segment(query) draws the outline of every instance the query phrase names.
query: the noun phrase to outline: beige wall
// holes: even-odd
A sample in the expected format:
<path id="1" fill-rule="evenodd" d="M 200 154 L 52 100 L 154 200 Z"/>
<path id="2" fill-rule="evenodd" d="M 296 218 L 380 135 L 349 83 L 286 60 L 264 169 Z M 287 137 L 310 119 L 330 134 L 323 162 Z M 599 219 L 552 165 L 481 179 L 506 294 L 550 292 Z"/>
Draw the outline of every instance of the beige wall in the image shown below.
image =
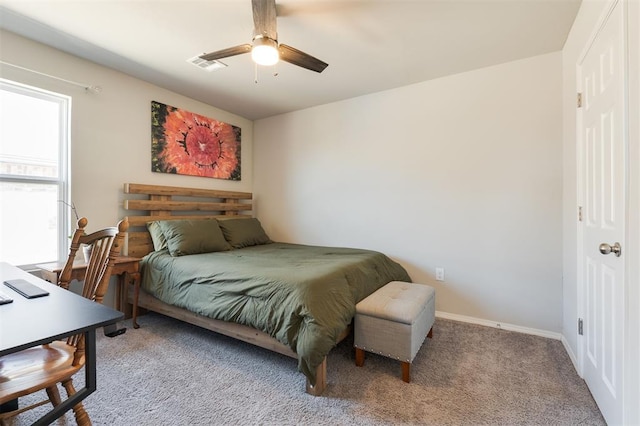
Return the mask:
<path id="1" fill-rule="evenodd" d="M 257 195 L 257 212 L 272 239 L 312 244 L 363 247 L 385 252 L 404 265 L 414 280 L 436 287 L 438 311 L 534 329 L 559 333 L 562 326 L 562 231 L 561 227 L 562 187 L 561 53 L 557 52 L 256 121 L 255 126 L 254 190 Z M 445 267 L 445 283 L 434 281 L 435 267 Z"/>
<path id="2" fill-rule="evenodd" d="M 253 123 L 249 120 L 158 87 L 127 75 L 28 40 L 12 33 L 0 31 L 0 60 L 68 80 L 100 86 L 102 91 L 96 94 L 75 86 L 40 75 L 0 64 L 0 77 L 70 96 L 72 100 L 71 129 L 71 165 L 72 199 L 76 205 L 79 214 L 88 217 L 90 229 L 113 225 L 127 213 L 122 208 L 122 188 L 124 182 L 132 182 L 244 191 L 252 191 Z M 164 174 L 151 172 L 151 100 L 178 107 L 236 125 L 242 129 L 242 180 L 238 182 L 215 179 Z"/>

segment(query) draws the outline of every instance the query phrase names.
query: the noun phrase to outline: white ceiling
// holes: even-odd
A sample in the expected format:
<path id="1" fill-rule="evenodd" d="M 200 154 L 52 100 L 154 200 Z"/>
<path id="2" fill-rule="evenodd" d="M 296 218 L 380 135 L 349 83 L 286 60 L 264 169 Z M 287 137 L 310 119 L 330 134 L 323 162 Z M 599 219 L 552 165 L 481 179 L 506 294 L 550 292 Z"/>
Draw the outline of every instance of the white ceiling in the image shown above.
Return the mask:
<path id="1" fill-rule="evenodd" d="M 409 1 L 375 0 L 364 1 L 350 0 L 277 0 L 279 41 L 301 50 L 330 64 L 321 75 L 283 62 L 277 65 L 278 76 L 274 76 L 272 67 L 258 67 L 258 83 L 254 84 L 254 67 L 249 54 L 223 59 L 229 67 L 209 73 L 186 62 L 189 57 L 251 42 L 253 23 L 250 0 L 110 0 L 0 0 L 0 27 L 239 115 L 251 119 L 257 119 L 528 57 L 561 50 L 579 7 L 580 0 L 419 0 Z"/>

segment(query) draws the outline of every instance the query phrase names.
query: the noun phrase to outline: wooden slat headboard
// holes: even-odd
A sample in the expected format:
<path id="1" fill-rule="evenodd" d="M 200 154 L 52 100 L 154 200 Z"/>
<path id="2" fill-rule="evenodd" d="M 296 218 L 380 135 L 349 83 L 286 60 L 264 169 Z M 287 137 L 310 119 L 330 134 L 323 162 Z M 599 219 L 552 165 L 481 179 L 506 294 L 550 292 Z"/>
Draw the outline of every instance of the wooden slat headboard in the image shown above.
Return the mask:
<path id="1" fill-rule="evenodd" d="M 167 186 L 128 183 L 124 184 L 124 194 L 135 194 L 135 196 L 129 199 L 125 195 L 124 210 L 141 212 L 141 215 L 127 216 L 129 222 L 128 243 L 128 256 L 141 257 L 153 251 L 153 245 L 146 227 L 147 222 L 159 220 L 193 219 L 241 217 L 252 217 L 252 193 Z M 138 196 L 143 195 L 144 199 Z"/>

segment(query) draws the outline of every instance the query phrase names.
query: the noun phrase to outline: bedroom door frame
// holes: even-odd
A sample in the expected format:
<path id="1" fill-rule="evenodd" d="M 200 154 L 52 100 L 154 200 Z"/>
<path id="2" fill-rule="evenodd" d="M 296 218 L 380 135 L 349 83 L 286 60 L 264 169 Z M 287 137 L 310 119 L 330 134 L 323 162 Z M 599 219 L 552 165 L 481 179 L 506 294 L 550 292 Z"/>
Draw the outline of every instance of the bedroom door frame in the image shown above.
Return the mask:
<path id="1" fill-rule="evenodd" d="M 636 362 L 640 357 L 640 27 L 640 3 L 626 0 L 612 0 L 603 8 L 604 12 L 593 29 L 591 37 L 587 39 L 582 53 L 576 65 L 577 89 L 581 93 L 580 63 L 616 5 L 623 7 L 624 23 L 623 34 L 626 42 L 625 61 L 625 69 L 626 73 L 624 103 L 626 117 L 624 131 L 627 140 L 626 177 L 627 191 L 625 195 L 626 208 L 625 217 L 626 227 L 624 236 L 626 263 L 624 271 L 625 279 L 624 291 L 625 303 L 623 346 L 623 361 L 626 375 L 622 388 L 623 412 L 622 417 L 624 424 L 640 424 L 640 405 L 636 403 L 640 398 L 640 365 Z M 577 311 L 579 318 L 583 318 L 585 313 L 584 252 L 583 247 L 584 235 L 582 223 L 579 222 L 576 244 L 577 259 L 576 263 L 578 283 L 577 292 Z M 577 186 L 578 206 L 583 205 L 584 183 L 584 170 L 582 159 L 581 113 L 578 112 L 576 122 L 577 135 L 576 142 Z M 583 336 L 578 336 L 576 367 L 580 376 L 584 378 L 585 356 L 585 344 Z"/>
<path id="2" fill-rule="evenodd" d="M 629 155 L 629 186 L 627 236 L 627 242 L 629 258 L 627 271 L 628 283 L 628 299 L 629 303 L 628 334 L 625 339 L 628 344 L 626 350 L 626 372 L 629 378 L 625 387 L 626 409 L 624 420 L 627 424 L 640 424 L 640 365 L 637 361 L 640 357 L 640 1 L 630 1 L 627 8 L 628 48 L 628 61 Z"/>
<path id="3" fill-rule="evenodd" d="M 578 337 L 581 374 L 608 424 L 622 424 L 625 407 L 624 393 L 625 377 L 624 337 L 627 329 L 627 285 L 625 280 L 627 260 L 626 230 L 628 197 L 628 108 L 624 93 L 627 89 L 625 52 L 626 46 L 626 7 L 622 1 L 614 0 L 606 8 L 577 62 L 576 78 L 578 95 L 577 132 L 579 244 L 578 248 L 579 310 Z M 620 250 L 614 254 L 612 246 Z M 610 251 L 602 251 L 605 245 Z"/>

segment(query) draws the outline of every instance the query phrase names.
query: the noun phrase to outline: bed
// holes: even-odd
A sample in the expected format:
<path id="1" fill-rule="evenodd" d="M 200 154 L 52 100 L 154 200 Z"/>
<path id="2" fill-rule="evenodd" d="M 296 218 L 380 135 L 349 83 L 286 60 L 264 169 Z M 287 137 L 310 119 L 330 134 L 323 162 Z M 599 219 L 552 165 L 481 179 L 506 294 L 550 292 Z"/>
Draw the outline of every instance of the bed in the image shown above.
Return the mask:
<path id="1" fill-rule="evenodd" d="M 125 209 L 143 214 L 129 216 L 128 255 L 142 258 L 140 287 L 131 292 L 130 300 L 137 306 L 164 314 L 298 359 L 298 368 L 306 377 L 306 392 L 320 396 L 326 385 L 326 356 L 335 345 L 348 334 L 356 303 L 390 281 L 411 281 L 405 269 L 383 254 L 369 250 L 312 246 L 274 242 L 267 236 L 257 219 L 252 217 L 252 194 L 248 193 L 136 184 L 125 184 Z"/>

